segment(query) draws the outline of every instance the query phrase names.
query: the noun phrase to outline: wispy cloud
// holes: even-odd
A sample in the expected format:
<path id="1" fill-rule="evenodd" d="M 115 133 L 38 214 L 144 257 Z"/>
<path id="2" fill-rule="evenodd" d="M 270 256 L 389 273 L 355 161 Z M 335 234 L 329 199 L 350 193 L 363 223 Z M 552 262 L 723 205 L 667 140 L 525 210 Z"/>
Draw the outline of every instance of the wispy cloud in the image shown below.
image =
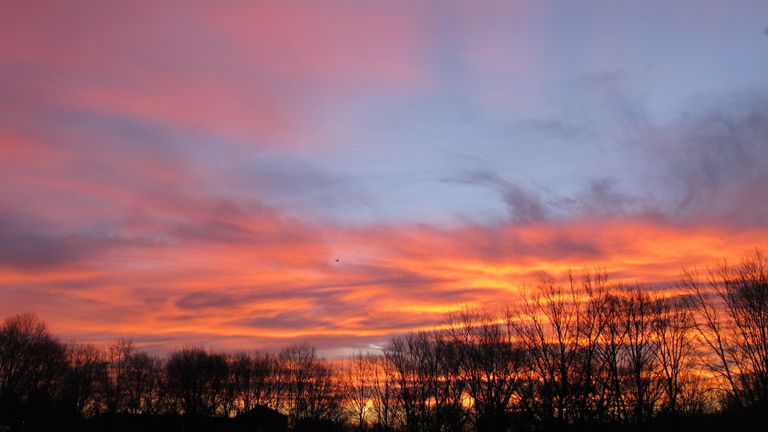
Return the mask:
<path id="1" fill-rule="evenodd" d="M 380 343 L 390 335 L 436 324 L 449 312 L 471 305 L 495 307 L 518 299 L 519 287 L 584 266 L 605 266 L 616 281 L 649 281 L 662 288 L 676 279 L 681 267 L 737 256 L 768 239 L 768 99 L 765 94 L 764 5 L 747 1 L 737 8 L 711 3 L 700 12 L 708 19 L 690 20 L 689 5 L 587 3 L 575 9 L 555 3 L 386 2 L 224 2 L 214 7 L 205 2 L 7 1 L 0 16 L 0 304 L 0 315 L 26 310 L 40 314 L 59 335 L 101 342 L 128 335 L 153 350 L 164 351 L 190 341 L 234 348 L 272 347 L 306 338 L 327 349 Z"/>

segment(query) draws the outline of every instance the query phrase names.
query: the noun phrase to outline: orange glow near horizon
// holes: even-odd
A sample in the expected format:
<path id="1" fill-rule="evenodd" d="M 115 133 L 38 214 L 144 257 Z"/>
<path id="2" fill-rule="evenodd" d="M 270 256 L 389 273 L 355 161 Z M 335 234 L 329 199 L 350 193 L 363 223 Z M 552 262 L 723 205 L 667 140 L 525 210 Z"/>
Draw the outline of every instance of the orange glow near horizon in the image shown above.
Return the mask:
<path id="1" fill-rule="evenodd" d="M 607 270 L 610 282 L 653 284 L 660 289 L 672 289 L 683 268 L 716 264 L 719 259 L 737 260 L 755 248 L 742 246 L 768 244 L 768 230 L 737 231 L 719 226 L 682 227 L 638 220 L 512 225 L 496 228 L 502 234 L 496 237 L 471 226 L 440 230 L 425 226 L 376 227 L 315 232 L 314 240 L 307 238 L 276 248 L 272 245 L 187 244 L 182 247 L 137 246 L 99 256 L 77 266 L 34 272 L 11 268 L 0 269 L 5 285 L 34 288 L 41 296 L 28 296 L 20 290 L 4 293 L 5 314 L 17 309 L 36 312 L 62 337 L 104 343 L 120 337 L 133 338 L 138 346 L 161 351 L 191 343 L 226 349 L 270 348 L 298 341 L 318 341 L 324 348 L 358 348 L 386 341 L 391 335 L 439 325 L 448 314 L 471 306 L 495 310 L 518 302 L 521 287 L 533 288 L 543 275 L 561 279 L 570 271 L 599 268 Z M 243 221 L 244 226 L 287 224 L 269 218 Z M 558 241 L 573 247 L 558 249 Z M 492 257 L 483 252 L 494 249 Z"/>

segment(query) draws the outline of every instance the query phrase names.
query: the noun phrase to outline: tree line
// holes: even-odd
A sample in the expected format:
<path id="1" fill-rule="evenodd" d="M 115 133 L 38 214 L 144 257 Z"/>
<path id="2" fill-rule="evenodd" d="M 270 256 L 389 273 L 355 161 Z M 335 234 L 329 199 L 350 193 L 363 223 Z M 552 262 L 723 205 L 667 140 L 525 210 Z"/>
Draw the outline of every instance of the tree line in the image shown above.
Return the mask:
<path id="1" fill-rule="evenodd" d="M 87 344 L 60 342 L 35 315 L 17 314 L 5 318 L 0 327 L 0 424 L 19 430 L 47 430 L 53 421 L 110 429 L 102 419 L 166 418 L 165 430 L 342 430 L 404 432 L 543 430 L 575 430 L 617 427 L 643 429 L 699 422 L 702 429 L 728 424 L 731 429 L 757 427 L 765 423 L 768 406 L 768 260 L 759 250 L 736 266 L 721 264 L 703 272 L 685 271 L 673 289 L 657 290 L 648 286 L 610 283 L 605 271 L 586 270 L 559 280 L 544 278 L 501 313 L 468 309 L 453 315 L 433 329 L 396 336 L 381 350 L 361 351 L 343 360 L 323 360 L 309 344 L 294 345 L 275 352 L 213 352 L 196 346 L 175 350 L 162 359 L 137 350 L 129 341 L 118 341 L 105 348 Z M 250 424 L 234 421 L 251 417 Z"/>

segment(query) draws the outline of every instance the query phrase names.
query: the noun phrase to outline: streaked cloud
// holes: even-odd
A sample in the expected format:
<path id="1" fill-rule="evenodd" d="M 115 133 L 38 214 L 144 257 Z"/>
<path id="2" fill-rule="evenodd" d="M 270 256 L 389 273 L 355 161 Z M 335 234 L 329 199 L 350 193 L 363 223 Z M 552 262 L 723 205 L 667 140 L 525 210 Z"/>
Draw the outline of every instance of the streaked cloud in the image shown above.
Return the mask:
<path id="1" fill-rule="evenodd" d="M 668 290 L 683 267 L 736 258 L 768 240 L 768 106 L 763 4 L 746 0 L 728 8 L 717 2 L 666 4 L 588 2 L 578 7 L 560 2 L 515 3 L 433 2 L 220 2 L 33 2 L 10 0 L 0 15 L 0 240 L 0 315 L 21 311 L 37 312 L 60 335 L 98 342 L 127 336 L 158 352 L 192 341 L 227 348 L 273 347 L 304 339 L 333 350 L 380 343 L 393 334 L 437 324 L 446 313 L 470 305 L 496 307 L 517 301 L 519 290 L 541 277 L 594 266 L 605 267 L 615 281 L 643 281 Z M 703 19 L 689 19 L 693 8 Z"/>

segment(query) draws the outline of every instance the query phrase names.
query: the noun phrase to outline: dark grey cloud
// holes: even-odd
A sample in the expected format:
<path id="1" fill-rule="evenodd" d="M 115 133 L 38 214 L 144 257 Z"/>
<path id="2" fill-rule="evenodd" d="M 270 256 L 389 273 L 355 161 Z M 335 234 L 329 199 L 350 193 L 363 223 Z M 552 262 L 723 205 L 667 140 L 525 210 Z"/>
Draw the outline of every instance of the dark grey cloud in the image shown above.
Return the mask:
<path id="1" fill-rule="evenodd" d="M 172 221 L 158 221 L 163 233 L 173 240 L 191 243 L 214 243 L 238 245 L 257 244 L 261 247 L 269 246 L 310 245 L 322 247 L 323 241 L 321 233 L 308 223 L 293 217 L 286 216 L 281 210 L 252 199 L 243 198 L 238 200 L 225 198 L 207 197 L 202 198 L 179 194 L 162 194 L 157 198 L 163 201 L 163 205 L 169 214 L 173 216 Z M 151 219 L 153 215 L 149 214 L 145 216 Z"/>
<path id="2" fill-rule="evenodd" d="M 690 219 L 724 219 L 739 223 L 765 226 L 768 222 L 768 131 L 768 97 L 753 94 L 707 109 L 688 113 L 668 129 L 670 137 L 668 148 L 651 148 L 661 152 L 666 169 L 667 180 L 676 190 L 674 216 Z"/>
<path id="3" fill-rule="evenodd" d="M 437 325 L 446 318 L 444 314 L 438 314 L 438 317 L 421 314 L 407 314 L 380 312 L 376 312 L 371 315 L 366 316 L 357 323 L 360 328 L 391 333 L 393 329 L 397 332 L 407 332 L 415 328 L 424 328 Z"/>
<path id="4" fill-rule="evenodd" d="M 639 131 L 648 131 L 651 127 L 651 122 L 648 110 L 644 101 L 634 90 L 631 84 L 629 73 L 622 69 L 614 69 L 612 70 L 596 71 L 582 75 L 573 80 L 571 85 L 579 90 L 581 96 L 595 104 L 592 108 L 585 104 L 584 109 L 595 110 L 598 114 L 601 110 L 626 131 L 631 131 L 635 133 Z M 637 135 L 629 134 L 624 139 L 631 141 Z M 606 122 L 600 122 L 605 128 Z"/>
<path id="5" fill-rule="evenodd" d="M 61 266 L 85 260 L 108 248 L 108 242 L 81 236 L 72 235 L 59 237 L 42 235 L 33 233 L 0 233 L 0 265 L 32 269 L 54 267 Z"/>
<path id="6" fill-rule="evenodd" d="M 521 122 L 520 126 L 539 136 L 567 139 L 573 138 L 585 134 L 591 130 L 586 125 L 554 119 L 530 119 Z"/>
<path id="7" fill-rule="evenodd" d="M 740 224 L 765 226 L 768 222 L 768 197 L 765 185 L 768 178 L 768 97 L 763 89 L 748 88 L 739 93 L 699 94 L 689 100 L 678 117 L 662 122 L 649 117 L 648 102 L 631 86 L 628 74 L 619 70 L 587 75 L 576 85 L 583 85 L 586 91 L 595 93 L 602 102 L 602 109 L 616 121 L 618 134 L 614 136 L 606 135 L 605 139 L 615 142 L 622 151 L 625 170 L 612 178 L 613 186 L 628 181 L 637 185 L 631 194 L 623 193 L 616 195 L 617 189 L 610 184 L 608 189 L 592 188 L 592 197 L 581 201 L 594 211 L 606 206 L 623 207 L 623 213 L 630 215 L 656 215 L 683 222 L 717 220 Z"/>
<path id="8" fill-rule="evenodd" d="M 241 319 L 231 322 L 239 326 L 261 328 L 297 330 L 319 328 L 328 326 L 333 327 L 334 321 L 333 317 L 307 314 L 305 311 L 283 311 L 267 316 L 263 316 L 252 318 Z"/>
<path id="9" fill-rule="evenodd" d="M 525 223 L 541 221 L 547 219 L 547 210 L 541 199 L 534 194 L 523 189 L 519 185 L 510 184 L 501 191 L 504 200 L 510 210 L 512 221 Z"/>
<path id="10" fill-rule="evenodd" d="M 456 176 L 443 178 L 443 181 L 488 187 L 496 191 L 508 207 L 510 221 L 518 223 L 527 223 L 543 221 L 548 218 L 548 211 L 542 197 L 531 191 L 525 189 L 519 185 L 508 181 L 492 171 L 475 170 L 464 172 Z"/>
<path id="11" fill-rule="evenodd" d="M 443 178 L 444 181 L 490 188 L 497 192 L 509 210 L 509 221 L 516 223 L 527 223 L 577 217 L 598 217 L 625 216 L 640 209 L 646 215 L 654 212 L 652 205 L 622 191 L 620 180 L 613 176 L 593 178 L 581 183 L 577 192 L 567 195 L 559 195 L 541 188 L 537 190 L 523 187 L 507 180 L 495 172 L 487 170 L 466 171 L 454 177 Z"/>
<path id="12" fill-rule="evenodd" d="M 621 188 L 621 181 L 614 176 L 590 179 L 582 185 L 582 189 L 570 197 L 561 197 L 553 202 L 581 217 L 620 217 L 630 215 L 643 214 L 650 217 L 655 211 L 653 204 L 624 192 Z"/>
<path id="13" fill-rule="evenodd" d="M 242 296 L 238 296 L 227 292 L 223 292 L 216 290 L 208 291 L 197 291 L 184 294 L 175 301 L 175 305 L 179 308 L 185 310 L 195 310 L 209 308 L 227 308 L 236 306 L 245 300 Z"/>
<path id="14" fill-rule="evenodd" d="M 613 120 L 600 133 L 600 144 L 585 142 L 584 137 L 568 136 L 566 125 L 574 125 L 572 130 L 587 129 L 597 121 L 590 115 L 563 120 L 540 120 L 538 124 L 554 133 L 561 133 L 573 145 L 596 150 L 594 163 L 576 174 L 555 162 L 543 168 L 557 172 L 560 168 L 571 177 L 568 184 L 559 179 L 556 187 L 549 183 L 547 187 L 525 187 L 538 181 L 535 172 L 513 182 L 488 164 L 480 169 L 473 168 L 445 177 L 443 181 L 488 188 L 496 192 L 509 210 L 509 221 L 516 223 L 562 220 L 571 218 L 632 217 L 682 222 L 717 221 L 750 226 L 766 226 L 768 222 L 768 121 L 768 94 L 754 89 L 735 94 L 702 96 L 692 99 L 678 117 L 662 122 L 650 118 L 645 102 L 633 90 L 626 73 L 617 70 L 583 76 L 573 84 L 586 93 L 594 93 L 591 100 L 600 109 L 593 116 L 602 116 Z"/>
<path id="15" fill-rule="evenodd" d="M 478 233 L 483 233 L 468 239 L 465 247 L 489 262 L 496 262 L 500 260 L 513 260 L 517 262 L 523 262 L 530 257 L 543 258 L 554 262 L 566 260 L 597 259 L 604 255 L 604 247 L 598 239 L 591 239 L 571 234 L 566 231 L 553 230 L 552 235 L 545 237 L 520 237 L 513 231 L 504 232 L 497 226 L 478 226 Z"/>
<path id="16" fill-rule="evenodd" d="M 451 279 L 429 277 L 393 267 L 356 265 L 350 267 L 349 272 L 357 276 L 349 282 L 329 282 L 309 284 L 283 284 L 279 287 L 269 284 L 256 284 L 248 286 L 221 286 L 185 293 L 176 298 L 174 302 L 178 308 L 187 311 L 194 311 L 232 307 L 253 302 L 290 299 L 309 300 L 326 312 L 336 308 L 356 308 L 362 304 L 340 299 L 354 289 L 363 289 L 374 286 L 384 286 L 395 290 L 393 294 L 402 294 L 414 299 L 430 298 L 435 293 L 431 288 Z M 455 292 L 439 290 L 440 299 L 456 296 L 466 296 L 470 293 L 459 290 Z"/>
<path id="17" fill-rule="evenodd" d="M 41 269 L 57 267 L 80 263 L 104 256 L 112 251 L 134 246 L 150 247 L 157 246 L 156 242 L 147 239 L 126 237 L 117 232 L 87 232 L 77 231 L 71 232 L 65 227 L 56 226 L 56 222 L 39 218 L 35 216 L 9 212 L 4 214 L 0 212 L 0 266 L 28 269 Z"/>

